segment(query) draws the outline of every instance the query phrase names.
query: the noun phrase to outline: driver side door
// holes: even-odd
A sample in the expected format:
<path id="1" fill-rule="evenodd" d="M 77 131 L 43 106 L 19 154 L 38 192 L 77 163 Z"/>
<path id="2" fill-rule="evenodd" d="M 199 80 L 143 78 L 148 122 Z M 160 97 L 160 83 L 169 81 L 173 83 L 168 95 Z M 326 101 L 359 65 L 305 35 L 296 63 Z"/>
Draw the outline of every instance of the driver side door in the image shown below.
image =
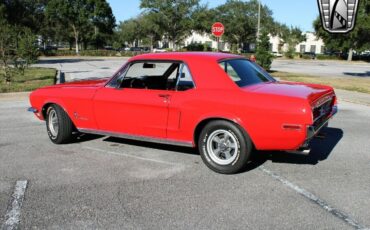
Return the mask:
<path id="1" fill-rule="evenodd" d="M 136 62 L 127 65 L 127 67 L 120 71 L 114 80 L 116 85 L 109 84 L 105 87 L 98 90 L 94 98 L 94 109 L 96 121 L 100 131 L 146 137 L 161 138 L 165 139 L 167 136 L 167 124 L 169 109 L 169 104 L 173 93 L 168 86 L 168 71 L 172 69 L 173 63 L 149 62 Z"/>

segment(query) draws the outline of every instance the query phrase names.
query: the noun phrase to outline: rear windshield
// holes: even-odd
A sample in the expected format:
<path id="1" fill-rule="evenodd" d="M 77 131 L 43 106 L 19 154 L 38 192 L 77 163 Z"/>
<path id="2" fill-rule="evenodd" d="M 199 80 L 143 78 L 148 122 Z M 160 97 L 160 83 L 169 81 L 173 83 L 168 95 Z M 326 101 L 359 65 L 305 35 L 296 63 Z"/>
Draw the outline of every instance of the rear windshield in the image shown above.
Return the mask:
<path id="1" fill-rule="evenodd" d="M 219 65 L 238 86 L 241 87 L 247 86 L 264 82 L 268 82 L 275 81 L 269 74 L 256 64 L 245 59 L 234 59 L 232 60 L 228 60 L 220 62 Z"/>

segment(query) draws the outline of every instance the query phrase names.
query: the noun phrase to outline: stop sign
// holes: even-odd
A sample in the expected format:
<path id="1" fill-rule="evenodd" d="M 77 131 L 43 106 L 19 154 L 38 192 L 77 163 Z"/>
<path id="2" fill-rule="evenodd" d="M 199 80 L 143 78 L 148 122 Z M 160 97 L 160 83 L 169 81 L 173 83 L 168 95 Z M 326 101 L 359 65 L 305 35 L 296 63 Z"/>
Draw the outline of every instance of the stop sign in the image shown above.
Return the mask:
<path id="1" fill-rule="evenodd" d="M 225 29 L 224 25 L 221 22 L 217 22 L 213 24 L 212 27 L 212 34 L 216 37 L 221 37 L 224 33 Z"/>

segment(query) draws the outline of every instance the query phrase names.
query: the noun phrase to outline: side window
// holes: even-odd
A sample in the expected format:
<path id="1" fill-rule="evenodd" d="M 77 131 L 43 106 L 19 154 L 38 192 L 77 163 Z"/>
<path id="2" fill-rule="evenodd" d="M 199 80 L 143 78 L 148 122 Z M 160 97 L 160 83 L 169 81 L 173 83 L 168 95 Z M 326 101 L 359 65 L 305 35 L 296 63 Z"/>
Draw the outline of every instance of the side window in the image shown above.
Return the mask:
<path id="1" fill-rule="evenodd" d="M 177 90 L 179 91 L 183 91 L 191 89 L 195 87 L 195 85 L 192 78 L 191 74 L 187 66 L 188 65 L 182 64 L 180 68 L 180 72 L 177 85 Z"/>
<path id="2" fill-rule="evenodd" d="M 118 76 L 120 88 L 147 89 L 156 90 L 167 90 L 169 86 L 168 79 L 171 75 L 172 76 L 179 64 L 171 62 L 153 62 L 147 61 L 149 62 L 140 62 L 132 63 L 128 68 L 123 74 L 123 77 Z"/>
<path id="3" fill-rule="evenodd" d="M 233 67 L 229 64 L 227 63 L 229 62 L 223 62 L 219 63 L 220 67 L 227 73 L 234 82 L 237 82 L 241 80 L 241 79 L 238 75 L 238 74 Z"/>
<path id="4" fill-rule="evenodd" d="M 228 74 L 229 78 L 233 81 L 240 87 L 242 87 L 259 83 L 271 81 L 275 80 L 267 74 L 262 68 L 252 62 L 249 61 L 245 59 L 232 59 L 234 60 L 230 60 L 219 63 L 220 67 Z"/>

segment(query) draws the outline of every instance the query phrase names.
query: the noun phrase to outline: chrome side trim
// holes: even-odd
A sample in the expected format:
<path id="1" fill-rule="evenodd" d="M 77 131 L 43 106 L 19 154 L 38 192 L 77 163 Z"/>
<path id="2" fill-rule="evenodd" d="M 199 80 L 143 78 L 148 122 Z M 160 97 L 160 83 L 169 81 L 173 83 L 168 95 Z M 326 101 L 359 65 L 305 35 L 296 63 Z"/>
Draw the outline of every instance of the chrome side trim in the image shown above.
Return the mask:
<path id="1" fill-rule="evenodd" d="M 332 100 L 335 95 L 331 93 L 329 94 L 324 96 L 320 98 L 316 101 L 314 102 L 315 106 L 314 104 L 313 109 L 316 108 L 317 108 L 330 101 L 331 100 Z"/>
<path id="2" fill-rule="evenodd" d="M 193 143 L 191 142 L 184 142 L 172 140 L 169 140 L 161 138 L 147 137 L 143 136 L 133 135 L 121 133 L 112 132 L 95 130 L 91 129 L 78 129 L 79 132 L 93 134 L 122 138 L 139 141 L 149 142 L 163 144 L 173 145 L 187 147 L 194 147 Z"/>
<path id="3" fill-rule="evenodd" d="M 37 113 L 38 111 L 38 110 L 32 107 L 30 107 L 26 110 L 29 112 Z"/>

